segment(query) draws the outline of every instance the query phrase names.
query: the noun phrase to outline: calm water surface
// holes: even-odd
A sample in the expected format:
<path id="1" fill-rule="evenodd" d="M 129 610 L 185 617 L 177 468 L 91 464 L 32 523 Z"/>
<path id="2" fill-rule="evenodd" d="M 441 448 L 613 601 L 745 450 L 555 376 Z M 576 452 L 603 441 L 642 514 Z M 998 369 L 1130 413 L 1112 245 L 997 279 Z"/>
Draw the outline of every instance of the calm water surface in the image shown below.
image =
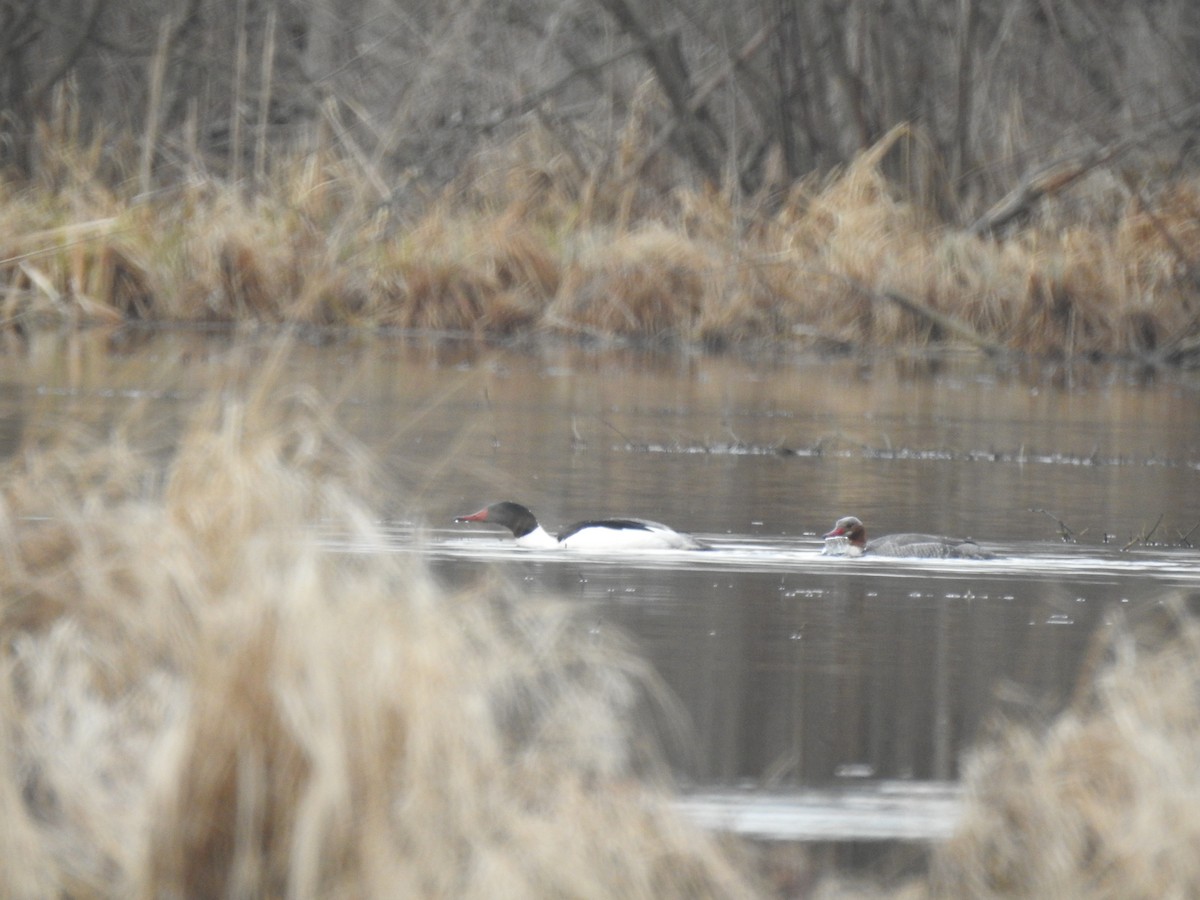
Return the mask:
<path id="1" fill-rule="evenodd" d="M 282 363 L 288 385 L 308 385 L 337 403 L 339 420 L 384 462 L 395 490 L 379 504 L 390 539 L 383 547 L 346 546 L 340 535 L 327 535 L 331 552 L 421 552 L 448 582 L 465 583 L 489 566 L 500 566 L 533 594 L 557 595 L 583 607 L 591 628 L 627 631 L 686 709 L 695 739 L 672 747 L 679 773 L 702 789 L 757 787 L 775 792 L 954 780 L 964 749 L 995 712 L 1050 713 L 1071 693 L 1095 631 L 1151 614 L 1164 598 L 1200 590 L 1200 497 L 1200 378 L 1184 373 L 1141 376 L 1123 369 L 999 367 L 976 360 L 743 359 L 571 348 L 498 349 L 463 343 L 358 339 L 297 346 Z M 233 386 L 274 357 L 270 340 L 184 333 L 121 339 L 98 332 L 72 336 L 44 335 L 9 345 L 0 359 L 0 449 L 8 453 L 22 437 L 81 423 L 99 428 L 137 405 L 169 431 L 211 385 Z M 516 551 L 506 533 L 451 524 L 453 517 L 498 499 L 518 499 L 533 508 L 549 531 L 595 515 L 633 515 L 665 521 L 712 543 L 710 552 L 581 556 Z M 844 514 L 857 514 L 874 534 L 910 529 L 971 536 L 1003 555 L 994 561 L 839 560 L 820 556 L 820 535 Z M 1060 520 L 1078 540 L 1061 541 Z"/>

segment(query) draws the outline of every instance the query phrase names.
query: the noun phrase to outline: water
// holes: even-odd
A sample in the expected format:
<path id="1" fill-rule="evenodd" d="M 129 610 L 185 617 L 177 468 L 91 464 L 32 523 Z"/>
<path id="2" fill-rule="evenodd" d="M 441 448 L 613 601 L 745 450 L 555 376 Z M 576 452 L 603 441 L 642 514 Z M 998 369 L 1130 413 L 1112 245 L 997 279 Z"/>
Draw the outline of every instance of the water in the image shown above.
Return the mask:
<path id="1" fill-rule="evenodd" d="M 698 815 L 730 815 L 728 803 L 762 815 L 764 833 L 779 833 L 778 802 L 789 800 L 794 835 L 821 835 L 812 805 L 831 815 L 868 801 L 882 790 L 909 798 L 910 817 L 889 831 L 936 837 L 946 829 L 945 808 L 926 825 L 928 790 L 943 791 L 957 779 L 963 753 L 990 717 L 1051 715 L 1074 691 L 1097 631 L 1149 616 L 1171 595 L 1194 595 L 1200 585 L 1200 503 L 1200 379 L 1185 373 L 1148 376 L 1114 368 L 1000 368 L 973 358 L 932 362 L 733 358 L 544 346 L 504 350 L 463 343 L 358 338 L 299 344 L 280 362 L 281 386 L 307 385 L 336 402 L 338 419 L 382 461 L 392 489 L 378 501 L 389 540 L 381 547 L 347 545 L 344 535 L 325 535 L 331 552 L 420 553 L 449 583 L 462 584 L 497 566 L 530 591 L 579 604 L 586 628 L 624 630 L 682 705 L 692 737 L 667 741 L 673 765 L 697 794 Z M 54 428 L 86 426 L 101 431 L 134 406 L 166 434 L 185 418 L 191 402 L 215 385 L 230 391 L 275 358 L 271 339 L 195 333 L 120 335 L 90 331 L 81 335 L 36 335 L 0 356 L 0 452 Z M 550 530 L 597 515 L 633 515 L 666 521 L 711 543 L 710 552 L 587 556 L 518 552 L 504 532 L 452 524 L 453 518 L 501 498 L 529 504 Z M 913 529 L 972 536 L 1002 555 L 991 561 L 839 560 L 821 556 L 819 535 L 846 513 L 862 517 L 873 534 Z"/>

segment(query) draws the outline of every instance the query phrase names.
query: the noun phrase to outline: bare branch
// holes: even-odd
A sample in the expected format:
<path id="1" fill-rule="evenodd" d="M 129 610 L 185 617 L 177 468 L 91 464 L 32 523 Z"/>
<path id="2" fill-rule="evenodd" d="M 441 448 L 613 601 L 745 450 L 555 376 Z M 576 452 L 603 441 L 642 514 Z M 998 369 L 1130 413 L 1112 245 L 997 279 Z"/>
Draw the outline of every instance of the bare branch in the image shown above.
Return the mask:
<path id="1" fill-rule="evenodd" d="M 91 4 L 77 29 L 71 23 L 63 23 L 65 28 L 75 30 L 73 43 L 58 62 L 31 90 L 34 108 L 41 107 L 49 93 L 75 66 L 94 37 L 99 20 L 107 0 L 91 0 Z M 39 12 L 40 19 L 43 14 Z"/>
<path id="2" fill-rule="evenodd" d="M 880 296 L 884 297 L 926 320 L 943 331 L 951 333 L 963 339 L 982 350 L 989 355 L 996 356 L 1005 354 L 1007 350 L 1003 345 L 982 335 L 960 320 L 929 307 L 913 298 L 890 289 L 886 289 L 880 292 Z"/>
<path id="3" fill-rule="evenodd" d="M 1099 166 L 1112 160 L 1135 143 L 1133 138 L 1126 138 L 1112 145 L 1054 160 L 1044 165 L 1027 175 L 1020 183 L 969 226 L 968 232 L 977 236 L 993 233 L 1014 220 L 1028 213 L 1031 207 L 1042 198 L 1062 190 Z"/>
<path id="4" fill-rule="evenodd" d="M 639 13 L 625 0 L 597 0 L 612 16 L 624 31 L 635 40 L 672 107 L 687 140 L 686 148 L 706 178 L 715 183 L 720 182 L 720 160 L 724 153 L 724 141 L 721 131 L 715 127 L 702 105 L 693 109 L 690 102 L 692 94 L 689 74 L 682 50 L 679 34 L 654 35 L 642 21 Z"/>
<path id="5" fill-rule="evenodd" d="M 1057 524 L 1059 536 L 1064 543 L 1075 543 L 1077 540 L 1077 535 L 1066 523 L 1054 514 L 1042 508 L 1031 508 L 1029 512 L 1040 513 L 1050 518 Z"/>

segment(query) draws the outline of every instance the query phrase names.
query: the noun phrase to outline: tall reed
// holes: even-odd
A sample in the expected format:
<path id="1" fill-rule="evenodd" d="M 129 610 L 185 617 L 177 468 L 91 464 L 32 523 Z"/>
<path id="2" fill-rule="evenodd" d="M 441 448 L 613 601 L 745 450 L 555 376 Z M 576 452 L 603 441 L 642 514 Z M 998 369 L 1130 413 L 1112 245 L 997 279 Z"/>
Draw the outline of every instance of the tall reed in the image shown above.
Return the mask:
<path id="1" fill-rule="evenodd" d="M 1111 631 L 1098 637 L 1095 655 L 1098 664 L 1088 674 L 1072 707 L 1046 728 L 1002 725 L 972 752 L 965 770 L 966 810 L 956 836 L 935 853 L 931 895 L 942 897 L 1188 897 L 1200 892 L 1200 860 L 1195 852 L 1200 839 L 1200 658 L 1200 624 L 1186 612 L 1180 598 L 1172 598 L 1158 612 L 1161 616 L 1130 628 L 1117 621 Z"/>
<path id="2" fill-rule="evenodd" d="M 158 195 L 136 197 L 104 186 L 97 155 L 67 144 L 46 155 L 47 180 L 36 189 L 0 185 L 0 285 L 8 324 L 43 318 L 279 323 L 437 330 L 496 336 L 552 331 L 609 338 L 662 339 L 719 346 L 763 340 L 810 346 L 923 349 L 967 340 L 1043 357 L 1104 356 L 1149 359 L 1196 337 L 1200 261 L 1188 258 L 1200 209 L 1200 185 L 1184 176 L 1154 196 L 1115 187 L 1101 172 L 1072 184 L 1075 198 L 1044 201 L 1023 226 L 1000 238 L 984 238 L 951 227 L 885 174 L 887 160 L 918 140 L 901 126 L 828 178 L 800 181 L 783 197 L 744 198 L 733 191 L 679 189 L 649 197 L 616 174 L 521 156 L 523 151 L 553 154 L 544 140 L 515 140 L 510 155 L 491 151 L 447 191 L 426 197 L 412 184 L 392 192 L 362 155 L 325 150 L 255 163 L 264 176 L 251 191 L 201 174 Z M 113 226 L 80 236 L 80 224 L 109 221 Z M 599 202 L 616 191 L 629 201 Z"/>
<path id="3" fill-rule="evenodd" d="M 0 891 L 7 896 L 583 897 L 751 896 L 758 888 L 711 840 L 672 811 L 655 750 L 636 729 L 644 703 L 658 691 L 646 666 L 616 639 L 592 634 L 567 606 L 529 598 L 484 572 L 466 589 L 440 587 L 416 553 L 339 554 L 323 547 L 316 531 L 332 528 L 370 546 L 385 546 L 367 497 L 372 463 L 337 428 L 320 398 L 265 383 L 204 402 L 183 434 L 156 438 L 178 448 L 165 463 L 140 445 L 130 422 L 102 442 L 81 431 L 26 448 L 0 477 L 0 708 Z"/>

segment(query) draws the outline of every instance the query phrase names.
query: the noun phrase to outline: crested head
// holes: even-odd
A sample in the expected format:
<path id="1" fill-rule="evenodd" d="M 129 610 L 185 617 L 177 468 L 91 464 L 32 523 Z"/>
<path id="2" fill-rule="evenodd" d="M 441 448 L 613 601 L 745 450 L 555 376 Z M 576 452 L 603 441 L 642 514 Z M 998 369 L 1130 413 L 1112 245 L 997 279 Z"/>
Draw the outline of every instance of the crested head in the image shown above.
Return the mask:
<path id="1" fill-rule="evenodd" d="M 837 520 L 833 529 L 824 535 L 825 539 L 845 537 L 851 545 L 858 547 L 864 546 L 866 542 L 866 530 L 861 520 L 854 516 L 846 516 Z"/>

